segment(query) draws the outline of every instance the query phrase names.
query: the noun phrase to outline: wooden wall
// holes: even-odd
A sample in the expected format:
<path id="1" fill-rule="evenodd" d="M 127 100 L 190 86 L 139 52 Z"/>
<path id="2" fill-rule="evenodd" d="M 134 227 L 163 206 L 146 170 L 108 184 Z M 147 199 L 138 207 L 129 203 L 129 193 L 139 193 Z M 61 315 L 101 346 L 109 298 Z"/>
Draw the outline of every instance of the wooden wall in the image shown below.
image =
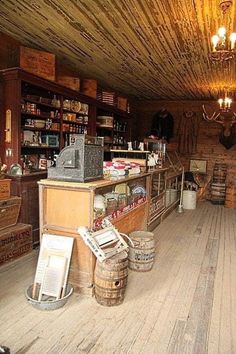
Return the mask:
<path id="1" fill-rule="evenodd" d="M 207 170 L 208 174 L 212 174 L 213 167 L 215 162 L 222 162 L 228 164 L 228 171 L 227 182 L 236 181 L 236 144 L 228 150 L 219 143 L 219 134 L 221 130 L 221 126 L 216 123 L 209 123 L 202 118 L 202 105 L 204 103 L 209 112 L 213 113 L 217 106 L 216 102 L 202 101 L 140 101 L 137 106 L 138 114 L 137 118 L 138 120 L 135 135 L 138 140 L 142 140 L 146 133 L 150 130 L 153 116 L 158 110 L 164 107 L 174 116 L 174 136 L 170 141 L 170 147 L 177 149 L 178 147 L 178 136 L 177 134 L 179 123 L 184 111 L 194 111 L 199 119 L 199 130 L 197 142 L 197 152 L 194 154 L 181 154 L 181 158 L 185 166 L 186 170 L 189 168 L 189 162 L 190 158 L 202 159 L 206 159 L 208 163 L 207 166 Z"/>

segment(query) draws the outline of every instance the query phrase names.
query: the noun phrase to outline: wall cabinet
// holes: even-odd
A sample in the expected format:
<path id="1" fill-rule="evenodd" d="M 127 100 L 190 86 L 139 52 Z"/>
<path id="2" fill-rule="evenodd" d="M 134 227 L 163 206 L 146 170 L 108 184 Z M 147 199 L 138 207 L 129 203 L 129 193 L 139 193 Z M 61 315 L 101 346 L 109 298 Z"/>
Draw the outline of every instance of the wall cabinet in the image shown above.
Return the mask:
<path id="1" fill-rule="evenodd" d="M 122 232 L 129 233 L 135 230 L 145 230 L 147 227 L 148 205 L 150 185 L 150 174 L 142 174 L 144 175 L 107 180 L 102 180 L 85 183 L 79 183 L 45 180 L 39 181 L 40 199 L 40 226 L 41 234 L 44 232 L 74 237 L 74 245 L 69 280 L 73 285 L 85 293 L 92 293 L 93 287 L 93 275 L 95 263 L 94 257 L 90 250 L 84 243 L 77 231 L 78 226 L 87 226 L 90 228 L 100 228 L 103 217 L 107 216 L 116 227 Z M 106 209 L 103 215 L 99 214 L 95 207 L 95 202 L 96 196 L 100 196 L 107 197 L 107 204 Z M 118 195 L 122 195 L 119 205 L 119 200 Z M 61 207 L 62 200 L 65 207 Z M 117 202 L 113 201 L 117 198 Z"/>
<path id="2" fill-rule="evenodd" d="M 0 149 L 0 155 L 3 161 L 9 166 L 13 163 L 20 163 L 31 169 L 46 169 L 46 164 L 50 162 L 57 153 L 65 146 L 73 142 L 76 134 L 80 134 L 87 133 L 94 136 L 99 135 L 105 137 L 106 149 L 108 150 L 115 145 L 124 145 L 130 135 L 130 114 L 109 105 L 65 87 L 57 83 L 43 79 L 18 68 L 13 68 L 0 71 L 1 116 L 5 118 L 0 123 L 1 138 Z M 109 134 L 107 132 L 107 126 L 98 126 L 97 116 L 112 116 L 112 121 Z M 11 125 L 7 141 L 5 138 L 6 120 L 8 116 Z M 115 133 L 119 134 L 119 144 L 114 144 L 115 140 Z"/>

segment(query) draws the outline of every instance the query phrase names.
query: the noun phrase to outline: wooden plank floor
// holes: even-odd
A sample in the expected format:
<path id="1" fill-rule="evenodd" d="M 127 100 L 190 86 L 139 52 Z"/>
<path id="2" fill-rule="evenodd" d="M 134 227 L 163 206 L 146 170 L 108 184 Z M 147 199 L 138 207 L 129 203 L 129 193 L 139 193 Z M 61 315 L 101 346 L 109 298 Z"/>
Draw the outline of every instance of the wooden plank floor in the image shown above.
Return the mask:
<path id="1" fill-rule="evenodd" d="M 157 255 L 153 271 L 146 273 L 139 273 L 130 271 L 124 304 L 112 308 L 100 306 L 94 299 L 74 294 L 64 308 L 50 312 L 42 312 L 33 308 L 25 301 L 24 292 L 33 279 L 37 257 L 36 251 L 14 262 L 5 265 L 0 268 L 0 344 L 10 347 L 11 353 L 54 354 L 62 353 L 117 354 L 127 353 L 132 354 L 232 354 L 236 352 L 236 211 L 204 202 L 198 204 L 197 209 L 179 214 L 174 212 L 158 226 L 155 232 L 157 243 Z"/>

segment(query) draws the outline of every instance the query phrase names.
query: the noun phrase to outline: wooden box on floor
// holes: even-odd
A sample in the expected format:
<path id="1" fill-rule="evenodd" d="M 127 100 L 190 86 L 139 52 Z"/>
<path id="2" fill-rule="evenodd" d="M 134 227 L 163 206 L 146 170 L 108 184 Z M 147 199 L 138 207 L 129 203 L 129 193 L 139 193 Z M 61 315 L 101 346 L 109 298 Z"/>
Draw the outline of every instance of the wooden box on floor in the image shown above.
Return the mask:
<path id="1" fill-rule="evenodd" d="M 10 198 L 5 200 L 1 200 L 0 203 L 0 230 L 4 229 L 11 226 L 15 225 L 17 222 L 20 210 L 21 202 L 21 198 L 19 197 L 12 197 Z"/>
<path id="2" fill-rule="evenodd" d="M 9 179 L 0 179 L 0 200 L 2 200 L 10 198 L 10 186 L 11 180 Z"/>
<path id="3" fill-rule="evenodd" d="M 19 223 L 14 226 L 12 226 L 0 231 L 0 265 L 6 262 L 10 261 L 30 252 L 32 249 L 32 229 L 31 225 L 23 224 Z"/>

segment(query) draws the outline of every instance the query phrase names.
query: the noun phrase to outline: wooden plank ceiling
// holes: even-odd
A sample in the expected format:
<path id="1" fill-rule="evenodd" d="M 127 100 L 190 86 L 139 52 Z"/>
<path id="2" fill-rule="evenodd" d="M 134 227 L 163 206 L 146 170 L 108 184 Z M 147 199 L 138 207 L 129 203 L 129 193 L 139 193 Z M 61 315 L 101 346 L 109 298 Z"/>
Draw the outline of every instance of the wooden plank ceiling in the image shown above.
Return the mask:
<path id="1" fill-rule="evenodd" d="M 210 38 L 216 31 L 222 22 L 222 17 L 218 0 L 70 0 L 0 0 L 0 31 L 20 40 L 24 45 L 49 51 L 55 53 L 58 59 L 68 64 L 86 77 L 98 79 L 101 84 L 141 99 L 162 99 L 171 100 L 194 99 L 209 99 L 216 98 L 219 89 L 228 85 L 233 92 L 235 88 L 235 61 L 227 68 L 213 66 L 209 61 L 208 55 L 211 47 Z M 229 30 L 236 31 L 235 0 L 226 20 Z"/>

